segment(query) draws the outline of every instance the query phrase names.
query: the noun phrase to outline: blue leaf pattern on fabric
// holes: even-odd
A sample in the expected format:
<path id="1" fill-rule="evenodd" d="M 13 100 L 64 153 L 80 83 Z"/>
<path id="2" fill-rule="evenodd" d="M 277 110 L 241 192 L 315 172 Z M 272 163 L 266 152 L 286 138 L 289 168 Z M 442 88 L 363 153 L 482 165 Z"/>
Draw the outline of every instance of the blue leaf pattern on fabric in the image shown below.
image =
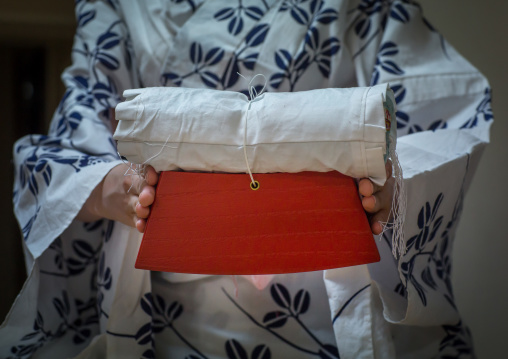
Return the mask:
<path id="1" fill-rule="evenodd" d="M 267 34 L 269 30 L 269 25 L 267 24 L 261 24 L 256 26 L 247 34 L 246 38 L 245 43 L 247 47 L 254 47 L 258 46 L 264 42 Z"/>
<path id="2" fill-rule="evenodd" d="M 271 357 L 271 352 L 269 348 L 265 345 L 264 344 L 260 344 L 254 348 L 251 355 L 251 359 L 270 359 Z"/>
<path id="3" fill-rule="evenodd" d="M 203 52 L 205 51 L 202 45 L 196 42 L 192 43 L 189 52 L 189 60 L 194 66 L 193 70 L 183 75 L 173 72 L 166 72 L 161 75 L 161 82 L 165 87 L 171 83 L 176 86 L 181 86 L 184 80 L 191 76 L 198 75 L 202 83 L 206 86 L 212 88 L 219 88 L 220 84 L 223 90 L 233 87 L 240 79 L 239 73 L 241 72 L 240 65 L 250 70 L 254 69 L 259 54 L 257 52 L 244 54 L 249 49 L 258 47 L 264 42 L 270 28 L 268 24 L 259 24 L 255 26 L 246 34 L 244 44 L 235 53 L 231 55 L 222 74 L 215 72 L 214 66 L 223 60 L 226 52 L 218 46 L 206 51 L 203 62 Z M 227 12 L 221 13 L 221 16 Z"/>
<path id="4" fill-rule="evenodd" d="M 80 307 L 80 301 L 76 300 L 73 306 L 66 291 L 62 291 L 59 296 L 53 297 L 52 302 L 53 315 L 57 315 L 63 322 L 53 330 L 46 328 L 45 320 L 41 312 L 39 311 L 33 325 L 33 331 L 24 335 L 21 339 L 22 343 L 11 348 L 11 353 L 14 355 L 9 358 L 26 358 L 32 355 L 46 343 L 55 339 L 60 338 L 68 333 L 71 334 L 73 343 L 76 345 L 80 344 L 90 339 L 93 333 L 92 329 L 97 323 L 97 319 L 94 308 L 81 308 L 81 312 L 93 310 L 91 316 L 85 317 L 87 319 L 76 318 L 73 312 Z"/>
<path id="5" fill-rule="evenodd" d="M 445 325 L 442 327 L 446 334 L 439 347 L 440 358 L 449 359 L 454 359 L 467 358 L 473 356 L 473 349 L 470 343 L 472 342 L 471 334 L 468 328 L 460 321 L 454 325 Z"/>
<path id="6" fill-rule="evenodd" d="M 432 207 L 428 201 L 421 209 L 417 221 L 420 232 L 407 240 L 407 250 L 412 253 L 414 248 L 415 253 L 401 263 L 401 269 L 407 283 L 411 283 L 416 290 L 423 304 L 427 306 L 426 288 L 420 283 L 419 279 L 420 278 L 426 285 L 432 289 L 436 289 L 437 285 L 428 266 L 420 273 L 418 278 L 414 272 L 415 261 L 422 256 L 430 256 L 430 260 L 435 259 L 436 250 L 437 246 L 434 246 L 432 250 L 428 249 L 430 243 L 434 241 L 443 221 L 443 216 L 436 217 L 444 197 L 441 193 L 436 199 Z"/>
<path id="7" fill-rule="evenodd" d="M 178 4 L 182 4 L 180 3 L 186 2 L 191 8 L 193 12 L 197 9 L 198 3 L 198 1 L 194 0 L 169 0 L 172 2 Z"/>
<path id="8" fill-rule="evenodd" d="M 403 4 L 399 3 L 395 3 L 392 7 L 391 9 L 390 16 L 395 19 L 403 23 L 407 23 L 410 19 L 410 16 L 408 12 L 405 8 Z"/>
<path id="9" fill-rule="evenodd" d="M 309 15 L 306 10 L 299 6 L 309 0 L 284 0 L 278 11 L 284 12 L 289 10 L 291 16 L 298 24 L 302 25 L 306 25 L 309 20 Z"/>
<path id="10" fill-rule="evenodd" d="M 82 27 L 86 25 L 89 22 L 93 20 L 96 14 L 96 12 L 92 10 L 93 11 L 87 11 L 80 14 L 79 14 L 77 22 L 78 22 L 77 25 L 78 27 Z"/>
<path id="11" fill-rule="evenodd" d="M 401 75 L 405 72 L 398 66 L 394 60 L 388 59 L 398 54 L 399 51 L 397 45 L 393 42 L 389 41 L 384 43 L 380 47 L 376 60 L 376 64 L 374 69 L 371 81 L 371 85 L 374 85 L 378 83 L 381 69 L 391 74 L 396 75 Z"/>
<path id="12" fill-rule="evenodd" d="M 277 50 L 274 56 L 275 65 L 282 71 L 272 74 L 269 79 L 270 86 L 275 89 L 279 89 L 282 84 L 287 80 L 289 87 L 289 91 L 293 91 L 296 85 L 305 72 L 312 64 L 316 64 L 318 69 L 324 78 L 329 78 L 332 61 L 332 57 L 338 53 L 341 47 L 340 40 L 334 37 L 330 37 L 321 41 L 320 34 L 320 30 L 313 23 L 318 22 L 322 24 L 329 24 L 338 19 L 338 14 L 336 10 L 329 8 L 324 8 L 324 1 L 314 0 L 310 2 L 309 16 L 304 9 L 299 6 L 304 2 L 284 2 L 279 11 L 284 12 L 291 9 L 290 13 L 294 20 L 301 25 L 307 26 L 307 30 L 304 43 L 305 46 L 296 54 L 292 55 L 288 50 L 281 48 Z"/>
<path id="13" fill-rule="evenodd" d="M 312 0 L 310 4 L 311 22 L 312 24 L 315 20 L 321 24 L 329 24 L 334 21 L 338 20 L 338 11 L 332 8 L 323 9 L 325 2 L 322 0 Z"/>
<path id="14" fill-rule="evenodd" d="M 196 65 L 200 63 L 202 59 L 202 49 L 201 45 L 195 42 L 191 44 L 190 50 L 189 57 L 192 63 Z"/>
<path id="15" fill-rule="evenodd" d="M 478 126 L 478 122 L 482 117 L 485 122 L 491 121 L 493 118 L 493 114 L 491 106 L 491 88 L 486 88 L 484 92 L 484 97 L 476 108 L 476 114 L 462 125 L 460 129 L 471 128 Z"/>
<path id="16" fill-rule="evenodd" d="M 244 16 L 251 19 L 251 20 L 258 21 L 264 16 L 265 12 L 260 7 L 256 6 L 243 6 L 241 0 L 239 0 L 239 4 L 236 8 L 232 7 L 223 8 L 214 14 L 214 18 L 218 21 L 222 21 L 229 20 L 227 28 L 229 33 L 235 36 L 240 34 L 244 27 Z"/>
<path id="17" fill-rule="evenodd" d="M 228 357 L 228 359 L 248 359 L 248 356 L 246 351 L 240 343 L 234 339 L 232 339 L 227 341 L 225 345 L 226 353 Z"/>
<path id="18" fill-rule="evenodd" d="M 208 51 L 206 55 L 205 56 L 205 63 L 207 66 L 211 66 L 215 65 L 221 61 L 224 55 L 224 50 L 223 50 L 219 47 L 215 47 Z"/>
<path id="19" fill-rule="evenodd" d="M 323 358 L 335 359 L 340 358 L 338 349 L 335 344 L 323 343 L 307 326 L 299 317 L 307 311 L 310 306 L 311 300 L 311 294 L 304 289 L 300 289 L 293 298 L 287 288 L 282 283 L 273 283 L 270 288 L 270 294 L 274 303 L 285 310 L 273 310 L 265 313 L 261 322 L 257 321 L 252 314 L 248 312 L 222 288 L 223 292 L 228 299 L 257 326 L 270 333 L 289 346 L 301 352 L 306 353 Z M 309 336 L 317 346 L 316 350 L 303 347 L 298 343 L 291 341 L 290 338 L 286 338 L 279 334 L 276 330 L 285 326 L 290 319 L 294 320 Z M 236 349 L 234 342 L 230 341 L 230 349 Z M 237 354 L 241 351 L 231 352 Z"/>
<path id="20" fill-rule="evenodd" d="M 443 222 L 443 216 L 438 216 L 439 209 L 444 199 L 444 195 L 442 193 L 438 195 L 432 206 L 428 201 L 419 212 L 417 222 L 421 232 L 407 240 L 407 245 L 409 256 L 402 261 L 401 268 L 406 282 L 396 286 L 395 291 L 401 294 L 406 294 L 405 291 L 401 290 L 401 286 L 407 287 L 408 283 L 411 283 L 417 292 L 423 305 L 427 306 L 427 299 L 426 292 L 430 290 L 435 290 L 443 286 L 441 289 L 445 298 L 453 309 L 457 310 L 453 296 L 451 277 L 450 238 L 450 232 L 457 224 L 458 219 L 462 210 L 465 188 L 465 184 L 463 181 L 460 191 L 452 216 L 445 229 L 440 236 L 441 240 L 434 243 L 438 232 Z M 415 264 L 416 260 L 426 256 L 428 265 L 423 270 L 418 277 L 414 272 Z M 464 353 L 472 353 L 471 342 L 470 338 L 461 343 L 457 342 L 452 344 L 449 349 L 454 350 L 462 345 L 466 347 Z M 449 332 L 441 344 L 446 343 L 442 348 L 444 348 L 451 344 L 449 340 Z M 466 171 L 467 173 L 469 166 L 469 157 Z M 458 358 L 461 356 L 450 356 L 450 358 Z M 446 332 L 446 325 L 443 327 Z"/>
<path id="21" fill-rule="evenodd" d="M 288 319 L 288 315 L 284 312 L 280 311 L 276 310 L 278 311 L 274 311 L 266 313 L 262 321 L 266 328 L 270 328 L 272 329 L 281 327 L 285 325 Z"/>
<path id="22" fill-rule="evenodd" d="M 356 23 L 354 28 L 356 35 L 363 39 L 370 33 L 372 20 L 371 19 L 372 16 L 381 12 L 383 8 L 383 2 L 378 0 L 363 0 L 358 6 L 355 10 L 359 13 L 356 18 Z"/>

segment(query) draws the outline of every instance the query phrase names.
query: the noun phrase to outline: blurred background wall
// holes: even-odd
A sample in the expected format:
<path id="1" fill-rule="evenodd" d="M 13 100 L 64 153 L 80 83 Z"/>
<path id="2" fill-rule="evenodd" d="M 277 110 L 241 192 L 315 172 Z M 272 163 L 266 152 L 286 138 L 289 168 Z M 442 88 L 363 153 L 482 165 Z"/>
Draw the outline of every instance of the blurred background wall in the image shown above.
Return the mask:
<path id="1" fill-rule="evenodd" d="M 508 213 L 506 209 L 508 194 L 504 189 L 508 176 L 508 2 L 492 0 L 427 0 L 422 2 L 427 17 L 433 24 L 458 51 L 477 67 L 490 81 L 493 91 L 493 108 L 495 119 L 491 132 L 491 143 L 486 149 L 466 198 L 464 209 L 458 230 L 454 251 L 454 274 L 453 279 L 457 303 L 462 312 L 464 319 L 471 327 L 479 359 L 507 358 L 506 337 L 508 333 L 508 287 L 505 282 L 508 278 L 508 233 L 505 227 L 508 225 Z"/>
<path id="2" fill-rule="evenodd" d="M 507 205 L 508 197 L 504 185 L 508 176 L 508 35 L 508 2 L 493 0 L 426 0 L 422 5 L 426 16 L 451 44 L 489 78 L 493 89 L 493 105 L 496 121 L 493 126 L 491 144 L 485 152 L 467 196 L 454 250 L 454 280 L 456 300 L 466 322 L 472 330 L 479 359 L 506 358 L 505 338 L 508 333 L 508 287 L 504 282 L 508 277 L 508 237 L 504 224 L 508 225 Z M 26 276 L 21 251 L 19 230 L 12 213 L 11 194 L 13 173 L 11 162 L 12 145 L 17 138 L 29 133 L 45 133 L 52 114 L 64 91 L 60 81 L 60 73 L 70 62 L 70 51 L 74 29 L 73 2 L 68 0 L 27 0 L 15 2 L 0 0 L 0 117 L 3 128 L 0 132 L 0 160 L 1 176 L 0 225 L 3 230 L 0 241 L 0 271 L 3 275 L 0 285 L 0 322 L 4 318 L 21 287 Z"/>
<path id="3" fill-rule="evenodd" d="M 70 53 L 75 25 L 73 10 L 74 2 L 67 0 L 26 0 L 20 1 L 0 0 L 0 121 L 2 128 L 0 132 L 0 227 L 2 231 L 0 235 L 0 272 L 2 276 L 0 284 L 0 321 L 2 321 L 20 289 L 26 276 L 22 255 L 20 230 L 14 218 L 12 207 L 12 199 L 13 167 L 11 162 L 13 144 L 15 140 L 29 133 L 45 133 L 53 112 L 65 90 L 59 76 L 64 67 L 70 64 Z"/>

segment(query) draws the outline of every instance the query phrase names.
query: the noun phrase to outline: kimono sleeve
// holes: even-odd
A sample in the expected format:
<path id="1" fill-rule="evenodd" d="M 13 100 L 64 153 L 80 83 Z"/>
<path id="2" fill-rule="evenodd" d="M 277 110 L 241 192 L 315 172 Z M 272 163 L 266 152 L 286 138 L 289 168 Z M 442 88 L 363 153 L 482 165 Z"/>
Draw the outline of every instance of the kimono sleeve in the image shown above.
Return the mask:
<path id="1" fill-rule="evenodd" d="M 53 117 L 48 135 L 28 135 L 17 141 L 14 147 L 15 180 L 14 191 L 15 213 L 22 231 L 26 246 L 35 260 L 71 223 L 92 191 L 110 169 L 119 163 L 111 128 L 110 111 L 121 100 L 120 95 L 125 88 L 138 87 L 136 73 L 133 68 L 129 34 L 115 7 L 114 2 L 81 2 L 76 3 L 77 28 L 72 53 L 72 65 L 63 72 L 62 79 L 66 86 L 66 92 Z"/>
<path id="2" fill-rule="evenodd" d="M 453 241 L 465 195 L 483 149 L 489 140 L 489 129 L 493 118 L 490 105 L 491 93 L 487 80 L 445 41 L 442 37 L 423 17 L 421 8 L 415 3 L 397 1 L 386 7 L 363 4 L 356 9 L 353 25 L 347 37 L 355 66 L 359 86 L 389 83 L 395 94 L 397 105 L 398 152 L 407 191 L 407 207 L 404 228 L 404 238 L 408 251 L 393 263 L 397 266 L 398 278 L 396 282 L 387 279 L 381 264 L 370 266 L 372 276 L 379 289 L 383 301 L 385 318 L 390 322 L 417 325 L 432 325 L 455 324 L 460 320 L 455 306 L 451 284 L 451 261 Z M 388 246 L 391 238 L 385 238 L 384 244 Z"/>

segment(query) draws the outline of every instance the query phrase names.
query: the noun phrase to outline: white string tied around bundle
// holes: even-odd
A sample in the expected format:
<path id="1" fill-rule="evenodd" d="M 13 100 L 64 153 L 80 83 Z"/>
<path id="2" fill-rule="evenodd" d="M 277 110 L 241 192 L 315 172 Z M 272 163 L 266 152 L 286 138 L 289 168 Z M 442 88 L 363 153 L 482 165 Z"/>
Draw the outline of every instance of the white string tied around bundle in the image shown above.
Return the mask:
<path id="1" fill-rule="evenodd" d="M 251 179 L 251 183 L 250 186 L 252 190 L 259 190 L 260 186 L 259 182 L 254 179 L 252 172 L 250 168 L 249 162 L 246 149 L 247 133 L 247 128 L 249 113 L 250 112 L 252 103 L 260 100 L 263 98 L 267 83 L 266 77 L 262 74 L 257 74 L 252 77 L 248 84 L 249 97 L 248 106 L 246 115 L 244 123 L 244 130 L 243 147 L 244 157 L 248 173 Z M 257 76 L 264 78 L 264 83 L 263 87 L 259 93 L 257 91 L 253 83 Z M 239 73 L 238 73 L 242 78 L 247 79 Z"/>

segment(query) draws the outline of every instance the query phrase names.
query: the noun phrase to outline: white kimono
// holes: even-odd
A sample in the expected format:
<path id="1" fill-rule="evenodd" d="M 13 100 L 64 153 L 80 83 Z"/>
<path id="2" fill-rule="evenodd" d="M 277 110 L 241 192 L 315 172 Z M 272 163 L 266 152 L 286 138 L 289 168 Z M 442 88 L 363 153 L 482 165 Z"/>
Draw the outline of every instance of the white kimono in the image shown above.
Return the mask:
<path id="1" fill-rule="evenodd" d="M 75 3 L 78 25 L 73 52 L 73 65 L 62 74 L 68 90 L 56 112 L 48 136 L 34 135 L 22 138 L 15 145 L 16 182 L 14 192 L 15 211 L 24 237 L 28 279 L 0 329 L 0 358 L 155 358 L 380 358 L 474 358 L 470 334 L 456 309 L 450 279 L 452 246 L 465 194 L 489 134 L 492 117 L 489 85 L 480 73 L 459 55 L 422 16 L 419 6 L 412 1 L 358 0 L 154 0 L 150 1 L 116 0 L 87 2 L 80 0 Z M 108 220 L 82 224 L 74 219 L 91 192 L 118 160 L 109 115 L 125 89 L 160 86 L 198 87 L 245 92 L 248 84 L 237 72 L 248 78 L 260 72 L 268 78 L 268 91 L 298 91 L 318 88 L 368 86 L 389 82 L 397 101 L 398 150 L 409 198 L 404 230 L 408 253 L 395 260 L 391 253 L 389 233 L 377 241 L 381 257 L 380 263 L 319 272 L 278 275 L 261 292 L 243 278 L 152 273 L 133 268 L 141 236 L 134 230 Z"/>

